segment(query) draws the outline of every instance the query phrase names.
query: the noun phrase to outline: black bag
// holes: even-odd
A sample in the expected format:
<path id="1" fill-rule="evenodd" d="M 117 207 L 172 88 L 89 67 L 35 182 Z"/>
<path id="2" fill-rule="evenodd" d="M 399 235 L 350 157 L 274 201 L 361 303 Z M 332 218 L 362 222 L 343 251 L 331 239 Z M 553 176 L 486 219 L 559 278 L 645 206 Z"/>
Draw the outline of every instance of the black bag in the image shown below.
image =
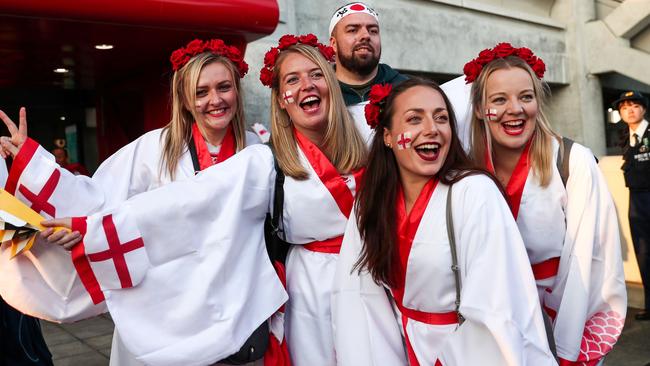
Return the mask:
<path id="1" fill-rule="evenodd" d="M 0 366 L 53 366 L 52 356 L 42 335 L 39 320 L 21 313 L 9 305 L 0 297 Z"/>
<path id="2" fill-rule="evenodd" d="M 269 341 L 269 326 L 267 321 L 264 321 L 251 335 L 246 341 L 239 351 L 218 362 L 231 365 L 241 365 L 261 359 L 264 355 L 268 347 Z"/>
<path id="3" fill-rule="evenodd" d="M 273 214 L 267 213 L 264 226 L 264 234 L 267 251 L 272 264 L 277 261 L 284 263 L 289 247 L 289 245 L 282 239 L 283 235 L 282 225 L 283 195 L 284 174 L 280 168 L 277 161 L 274 156 L 274 164 L 276 175 L 274 191 Z M 261 359 L 264 355 L 268 347 L 269 341 L 269 329 L 268 322 L 264 321 L 253 333 L 246 341 L 239 351 L 223 360 L 218 362 L 231 365 L 241 365 Z"/>

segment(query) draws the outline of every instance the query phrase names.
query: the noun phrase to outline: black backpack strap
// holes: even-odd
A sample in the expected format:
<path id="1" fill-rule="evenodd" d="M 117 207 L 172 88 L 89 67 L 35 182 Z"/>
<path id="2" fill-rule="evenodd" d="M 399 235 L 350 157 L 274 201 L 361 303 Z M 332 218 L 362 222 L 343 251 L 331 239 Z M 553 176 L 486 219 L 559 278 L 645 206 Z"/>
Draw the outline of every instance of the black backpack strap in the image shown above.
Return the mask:
<path id="1" fill-rule="evenodd" d="M 200 165 L 198 159 L 198 155 L 196 150 L 196 146 L 193 135 L 187 145 L 188 145 L 188 148 L 192 161 L 195 175 L 199 173 L 201 170 Z"/>
<path id="2" fill-rule="evenodd" d="M 274 165 L 276 176 L 274 187 L 274 196 L 272 210 L 272 215 L 268 212 L 265 222 L 265 238 L 268 255 L 272 263 L 276 262 L 284 263 L 289 249 L 289 244 L 284 241 L 283 219 L 284 193 L 284 185 L 285 177 L 284 173 L 280 167 L 274 153 L 272 158 L 274 158 Z M 273 147 L 270 143 L 268 146 L 274 151 Z"/>
<path id="3" fill-rule="evenodd" d="M 461 284 L 460 271 L 458 263 L 457 249 L 455 239 L 452 212 L 452 185 L 450 185 L 448 190 L 446 204 L 446 222 L 448 238 L 449 240 L 452 263 L 451 269 L 454 275 L 456 292 L 455 309 L 458 319 L 459 326 L 464 322 L 464 318 L 459 310 L 461 302 Z"/>
<path id="4" fill-rule="evenodd" d="M 284 238 L 284 232 L 282 226 L 283 209 L 284 199 L 284 191 L 283 187 L 285 178 L 284 174 L 274 154 L 274 165 L 276 173 L 275 185 L 274 189 L 273 212 L 271 222 L 275 231 L 274 234 L 282 233 L 282 238 Z"/>
<path id="5" fill-rule="evenodd" d="M 558 153 L 556 165 L 561 177 L 564 186 L 566 187 L 570 173 L 569 166 L 571 149 L 574 141 L 566 137 L 562 137 L 561 145 Z"/>

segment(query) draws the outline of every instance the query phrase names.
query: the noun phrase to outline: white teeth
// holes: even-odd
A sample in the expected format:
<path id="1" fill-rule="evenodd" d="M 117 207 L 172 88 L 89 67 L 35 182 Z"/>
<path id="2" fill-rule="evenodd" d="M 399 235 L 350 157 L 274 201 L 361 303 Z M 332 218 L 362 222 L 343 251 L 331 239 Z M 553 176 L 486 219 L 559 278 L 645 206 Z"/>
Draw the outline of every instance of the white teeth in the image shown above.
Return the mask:
<path id="1" fill-rule="evenodd" d="M 213 115 L 217 115 L 225 112 L 226 109 L 225 108 L 223 109 L 219 109 L 208 112 L 209 114 Z"/>
<path id="2" fill-rule="evenodd" d="M 433 143 L 429 144 L 423 144 L 416 147 L 419 149 L 435 149 L 440 147 L 440 144 L 438 143 Z"/>
<path id="3" fill-rule="evenodd" d="M 317 101 L 320 99 L 314 96 L 310 96 L 310 97 L 305 98 L 302 102 L 301 104 L 306 103 L 315 102 L 313 101 Z"/>
<path id="4" fill-rule="evenodd" d="M 516 120 L 518 121 L 514 121 L 504 122 L 503 124 L 510 127 L 517 127 L 524 124 L 524 121 L 520 120 Z"/>

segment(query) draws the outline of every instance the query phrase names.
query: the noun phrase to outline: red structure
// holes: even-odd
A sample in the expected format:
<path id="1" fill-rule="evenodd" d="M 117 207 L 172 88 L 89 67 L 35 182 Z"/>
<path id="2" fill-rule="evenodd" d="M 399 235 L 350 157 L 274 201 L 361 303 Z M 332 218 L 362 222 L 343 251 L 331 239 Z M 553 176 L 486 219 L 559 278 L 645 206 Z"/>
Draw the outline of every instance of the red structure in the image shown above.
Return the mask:
<path id="1" fill-rule="evenodd" d="M 79 123 L 79 144 L 87 151 L 95 141 L 88 133 L 95 128 L 86 126 L 84 111 L 96 109 L 96 128 L 90 135 L 96 135 L 96 149 L 100 161 L 146 131 L 162 126 L 168 122 L 169 114 L 168 99 L 171 70 L 168 59 L 171 52 L 194 38 L 221 38 L 245 50 L 247 43 L 273 32 L 278 23 L 279 11 L 276 0 L 98 0 L 88 1 L 66 0 L 2 0 L 0 6 L 0 107 L 12 115 L 21 104 L 27 106 L 30 134 L 46 145 L 62 131 L 48 133 L 46 128 L 56 126 L 61 130 L 58 114 L 74 116 L 64 124 Z M 106 50 L 95 48 L 102 45 L 113 45 L 112 49 Z M 62 73 L 53 72 L 59 68 L 68 70 Z"/>

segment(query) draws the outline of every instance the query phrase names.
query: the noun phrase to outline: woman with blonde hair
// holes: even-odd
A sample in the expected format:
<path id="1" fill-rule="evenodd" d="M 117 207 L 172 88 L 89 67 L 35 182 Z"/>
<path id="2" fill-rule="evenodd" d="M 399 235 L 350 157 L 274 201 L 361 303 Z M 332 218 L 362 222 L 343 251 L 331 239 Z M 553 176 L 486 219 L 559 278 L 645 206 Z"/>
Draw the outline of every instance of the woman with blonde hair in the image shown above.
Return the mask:
<path id="1" fill-rule="evenodd" d="M 171 283 L 178 277 L 188 278 L 188 289 L 175 293 L 175 299 L 192 309 L 213 313 L 214 323 L 193 324 L 177 329 L 175 334 L 196 334 L 197 342 L 203 328 L 225 330 L 223 323 L 237 330 L 250 329 L 256 320 L 268 318 L 277 308 L 277 301 L 286 299 L 284 289 L 277 288 L 262 236 L 265 215 L 275 205 L 274 194 L 282 194 L 280 230 L 282 239 L 291 245 L 286 262 L 286 286 L 290 299 L 284 313 L 271 317 L 270 328 L 279 341 L 286 339 L 290 355 L 279 355 L 295 365 L 336 365 L 330 310 L 330 293 L 342 237 L 365 160 L 366 148 L 346 109 L 331 65 L 332 49 L 319 43 L 314 35 L 286 35 L 266 55 L 260 81 L 272 89 L 271 125 L 273 150 L 263 145 L 250 146 L 227 161 L 207 170 L 193 179 L 168 185 L 157 190 L 137 195 L 105 215 L 100 214 L 72 220 L 52 220 L 47 226 L 58 224 L 84 231 L 83 241 L 77 245 L 79 238 L 68 238 L 56 243 L 72 248 L 82 262 L 90 262 L 92 276 L 78 272 L 91 283 L 89 292 L 105 297 L 116 326 L 130 333 L 151 334 L 160 327 L 154 313 L 143 310 L 161 296 L 146 282 Z M 118 233 L 128 233 L 121 241 L 134 240 L 143 244 L 128 248 L 132 257 L 124 260 L 134 280 L 130 283 L 117 282 L 113 273 L 94 268 L 92 262 L 108 244 L 103 224 L 110 220 Z M 176 273 L 158 271 L 161 257 L 176 263 L 192 263 Z M 150 347 L 148 337 L 133 337 L 133 346 L 141 356 Z M 227 348 L 215 347 L 200 354 L 205 359 L 217 359 Z M 172 245 L 179 238 L 188 238 L 189 244 L 182 248 Z M 222 331 L 222 342 L 240 342 Z M 194 300 L 196 292 L 210 294 L 210 298 Z M 174 342 L 165 342 L 166 350 L 180 349 Z M 196 272 L 200 272 L 201 281 L 192 281 Z M 132 258 L 146 255 L 140 261 Z"/>
<path id="2" fill-rule="evenodd" d="M 347 110 L 333 70 L 326 59 L 332 56 L 331 49 L 318 43 L 314 35 L 296 37 L 288 35 L 281 38 L 278 47 L 270 50 L 265 57 L 265 66 L 261 74 L 263 84 L 271 87 L 271 139 L 279 166 L 286 176 L 284 184 L 284 207 L 283 220 L 284 240 L 292 245 L 286 261 L 287 290 L 289 298 L 285 319 L 286 337 L 293 365 L 336 365 L 332 333 L 330 302 L 331 288 L 343 234 L 359 182 L 362 167 L 365 163 L 366 147 Z"/>
<path id="3" fill-rule="evenodd" d="M 21 107 L 19 128 L 0 110 L 0 116 L 10 130 L 11 137 L 2 137 L 3 156 L 12 155 L 14 159 L 5 189 L 48 218 L 58 216 L 86 215 L 113 208 L 138 193 L 149 191 L 174 181 L 184 180 L 213 165 L 223 162 L 248 145 L 260 142 L 254 134 L 246 131 L 240 80 L 249 70 L 239 50 L 219 39 L 205 40 L 194 40 L 172 53 L 170 59 L 173 72 L 171 83 L 171 119 L 164 128 L 151 131 L 121 149 L 102 163 L 92 178 L 73 175 L 56 164 L 52 155 L 27 136 L 26 110 Z M 104 304 L 94 305 L 83 289 L 67 252 L 63 248 L 51 247 L 46 255 L 27 258 L 22 256 L 8 262 L 8 250 L 3 248 L 0 293 L 12 305 L 39 318 L 56 321 L 74 321 L 90 317 L 107 310 Z M 139 364 L 123 345 L 121 334 L 115 331 L 110 364 L 122 365 Z M 62 231 L 49 236 L 49 240 L 55 243 L 81 237 L 79 232 L 66 233 Z M 45 230 L 41 237 L 47 237 L 53 231 Z M 48 268 L 56 268 L 56 275 L 47 272 Z M 24 284 L 16 283 L 16 278 L 23 278 Z M 173 244 L 177 246 L 187 245 L 181 241 Z"/>
<path id="4" fill-rule="evenodd" d="M 562 365 L 599 363 L 612 348 L 621 332 L 626 312 L 626 294 L 616 213 L 609 191 L 592 153 L 583 146 L 561 137 L 551 130 L 545 111 L 548 86 L 542 80 L 545 70 L 545 64 L 527 48 L 515 48 L 506 42 L 485 50 L 464 67 L 467 83 L 472 82 L 472 101 L 473 107 L 471 155 L 478 164 L 494 173 L 505 189 L 508 203 L 522 235 L 537 284 L 539 299 L 552 324 L 550 339 L 555 341 L 558 356 Z"/>

